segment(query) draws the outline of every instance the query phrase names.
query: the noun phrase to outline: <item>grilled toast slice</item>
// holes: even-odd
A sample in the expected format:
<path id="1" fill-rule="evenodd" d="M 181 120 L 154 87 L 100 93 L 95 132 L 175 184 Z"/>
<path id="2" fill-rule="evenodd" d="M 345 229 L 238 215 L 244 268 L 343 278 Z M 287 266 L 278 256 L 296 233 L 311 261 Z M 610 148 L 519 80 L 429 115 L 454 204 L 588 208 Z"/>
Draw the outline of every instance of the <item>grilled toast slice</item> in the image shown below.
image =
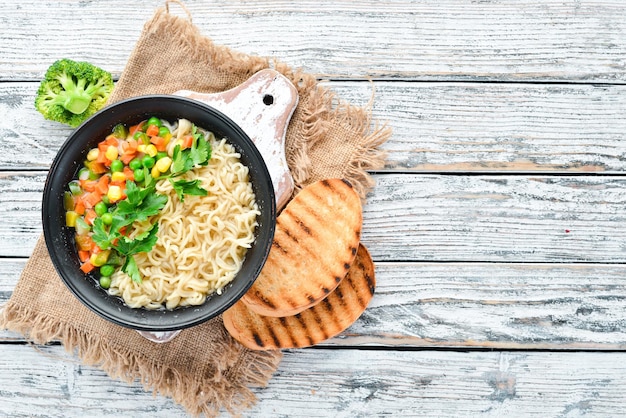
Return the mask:
<path id="1" fill-rule="evenodd" d="M 315 345 L 344 331 L 364 312 L 374 293 L 375 287 L 375 269 L 370 254 L 364 246 L 360 245 L 355 260 L 348 273 L 336 289 L 320 302 L 296 315 L 284 317 L 272 317 L 259 315 L 248 309 L 241 300 L 236 303 L 223 314 L 223 322 L 228 332 L 245 347 L 255 350 L 297 348 Z"/>
<path id="2" fill-rule="evenodd" d="M 265 264 L 258 278 L 241 300 L 253 311 L 258 314 L 277 317 L 294 315 L 316 304 L 334 290 L 350 268 L 359 246 L 362 222 L 362 206 L 360 198 L 349 182 L 339 179 L 328 179 L 313 183 L 300 191 L 286 206 L 277 218 L 276 229 L 271 249 Z"/>

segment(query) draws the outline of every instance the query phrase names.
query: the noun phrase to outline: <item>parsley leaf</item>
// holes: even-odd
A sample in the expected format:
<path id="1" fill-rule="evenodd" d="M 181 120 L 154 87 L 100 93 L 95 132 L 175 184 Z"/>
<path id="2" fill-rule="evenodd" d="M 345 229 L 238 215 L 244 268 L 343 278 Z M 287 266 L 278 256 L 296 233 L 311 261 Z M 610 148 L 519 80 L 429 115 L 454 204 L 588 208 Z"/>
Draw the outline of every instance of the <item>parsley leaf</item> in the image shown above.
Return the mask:
<path id="1" fill-rule="evenodd" d="M 192 169 L 196 166 L 206 166 L 211 156 L 211 147 L 204 135 L 200 133 L 196 133 L 194 125 L 193 141 L 191 148 L 181 149 L 180 145 L 176 145 L 173 151 L 172 159 L 172 163 L 170 170 L 173 177 L 178 176 Z"/>
<path id="2" fill-rule="evenodd" d="M 123 236 L 120 238 L 115 246 L 119 253 L 123 255 L 128 256 L 142 252 L 150 251 L 155 244 L 156 244 L 157 238 L 156 234 L 158 230 L 158 224 L 155 223 L 151 229 L 133 239 Z"/>
<path id="3" fill-rule="evenodd" d="M 129 275 L 134 282 L 139 283 L 143 282 L 137 265 L 135 260 L 132 255 L 126 257 L 125 261 L 122 267 L 122 271 Z"/>
<path id="4" fill-rule="evenodd" d="M 108 232 L 101 218 L 102 217 L 96 217 L 93 222 L 93 233 L 91 237 L 92 239 L 100 249 L 105 250 L 111 248 L 112 242 L 116 237 Z"/>
<path id="5" fill-rule="evenodd" d="M 210 146 L 206 139 L 201 134 L 197 134 L 193 144 L 190 150 L 190 157 L 194 165 L 207 165 L 209 160 L 211 151 Z"/>
<path id="6" fill-rule="evenodd" d="M 205 196 L 209 193 L 201 187 L 199 179 L 191 180 L 181 180 L 175 181 L 170 178 L 169 180 L 178 196 L 181 202 L 184 202 L 184 194 L 190 195 Z"/>
<path id="7" fill-rule="evenodd" d="M 122 271 L 129 275 L 134 282 L 141 283 L 142 279 L 137 265 L 133 255 L 142 252 L 146 252 L 150 251 L 157 241 L 158 224 L 154 224 L 151 229 L 139 235 L 134 239 L 123 236 L 119 239 L 115 248 L 118 252 L 126 257 L 124 264 L 122 267 Z"/>
<path id="8" fill-rule="evenodd" d="M 192 169 L 193 167 L 193 161 L 189 157 L 189 150 L 181 150 L 180 145 L 176 145 L 173 151 L 172 162 L 170 169 L 172 176 L 177 176 L 182 174 Z"/>

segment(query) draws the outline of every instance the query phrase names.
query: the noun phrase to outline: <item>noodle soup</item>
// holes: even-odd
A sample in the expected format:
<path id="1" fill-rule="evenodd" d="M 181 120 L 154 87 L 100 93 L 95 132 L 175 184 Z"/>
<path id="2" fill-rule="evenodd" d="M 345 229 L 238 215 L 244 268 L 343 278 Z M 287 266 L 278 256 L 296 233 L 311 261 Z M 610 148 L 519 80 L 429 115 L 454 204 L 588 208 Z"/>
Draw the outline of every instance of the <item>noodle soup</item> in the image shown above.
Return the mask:
<path id="1" fill-rule="evenodd" d="M 132 127 L 119 125 L 89 153 L 76 179 L 71 182 L 65 195 L 66 225 L 76 229 L 76 242 L 82 272 L 98 278 L 99 284 L 111 294 L 121 297 L 127 305 L 133 308 L 160 309 L 203 304 L 209 295 L 221 292 L 236 276 L 254 239 L 259 211 L 246 166 L 241 163 L 240 156 L 227 140 L 195 126 L 187 120 L 181 119 L 172 124 L 165 120 L 151 118 Z"/>

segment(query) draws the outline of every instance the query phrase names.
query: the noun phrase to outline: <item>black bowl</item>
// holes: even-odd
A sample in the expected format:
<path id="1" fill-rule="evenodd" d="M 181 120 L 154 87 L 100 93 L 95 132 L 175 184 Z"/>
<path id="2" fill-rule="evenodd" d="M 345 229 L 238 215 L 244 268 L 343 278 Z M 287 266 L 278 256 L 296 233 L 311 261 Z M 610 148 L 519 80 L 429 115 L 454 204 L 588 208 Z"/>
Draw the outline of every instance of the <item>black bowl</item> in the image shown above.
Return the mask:
<path id="1" fill-rule="evenodd" d="M 52 261 L 63 282 L 82 303 L 102 317 L 119 325 L 137 330 L 157 332 L 178 330 L 200 324 L 220 314 L 241 298 L 255 281 L 265 262 L 274 236 L 276 212 L 275 197 L 271 178 L 262 156 L 252 141 L 237 124 L 220 112 L 200 102 L 176 96 L 151 95 L 133 98 L 113 104 L 103 109 L 86 121 L 71 134 L 62 146 L 51 166 L 44 188 L 42 212 L 44 237 Z M 242 268 L 233 281 L 225 287 L 222 294 L 209 296 L 204 304 L 198 306 L 156 310 L 129 307 L 118 297 L 110 295 L 99 286 L 95 276 L 87 276 L 79 269 L 80 263 L 74 241 L 74 229 L 65 227 L 65 212 L 63 206 L 63 195 L 69 182 L 76 176 L 89 149 L 107 136 L 118 123 L 135 124 L 151 116 L 156 116 L 173 122 L 180 118 L 186 118 L 199 127 L 212 131 L 219 137 L 226 137 L 241 155 L 242 163 L 247 166 L 260 212 L 253 245 L 247 252 Z"/>

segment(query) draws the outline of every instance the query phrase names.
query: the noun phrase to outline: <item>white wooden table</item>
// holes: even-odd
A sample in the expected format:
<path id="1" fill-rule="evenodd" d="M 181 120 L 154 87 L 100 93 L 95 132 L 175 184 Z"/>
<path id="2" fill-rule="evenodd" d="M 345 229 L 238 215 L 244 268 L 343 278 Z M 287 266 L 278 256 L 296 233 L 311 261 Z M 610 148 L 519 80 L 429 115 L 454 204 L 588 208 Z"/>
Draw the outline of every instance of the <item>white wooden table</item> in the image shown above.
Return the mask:
<path id="1" fill-rule="evenodd" d="M 621 0 L 540 0 L 246 1 L 186 0 L 195 24 L 216 42 L 247 53 L 270 56 L 320 76 L 342 98 L 360 106 L 367 104 L 375 87 L 374 117 L 388 121 L 395 134 L 383 147 L 390 152 L 385 168 L 373 174 L 378 183 L 365 206 L 363 240 L 375 259 L 378 288 L 366 313 L 342 335 L 315 348 L 288 351 L 268 388 L 255 390 L 259 400 L 248 416 L 537 416 L 542 417 L 625 416 L 626 408 L 626 4 Z M 119 76 L 144 24 L 162 0 L 111 0 L 73 1 L 3 0 L 0 30 L 0 304 L 8 299 L 41 231 L 40 208 L 45 172 L 70 129 L 42 119 L 32 106 L 38 83 L 50 63 L 62 57 L 91 61 Z M 184 410 L 169 399 L 144 392 L 140 384 L 131 385 L 113 380 L 96 368 L 83 366 L 59 344 L 35 347 L 13 332 L 0 331 L 0 416 L 92 417 L 185 416 Z"/>

